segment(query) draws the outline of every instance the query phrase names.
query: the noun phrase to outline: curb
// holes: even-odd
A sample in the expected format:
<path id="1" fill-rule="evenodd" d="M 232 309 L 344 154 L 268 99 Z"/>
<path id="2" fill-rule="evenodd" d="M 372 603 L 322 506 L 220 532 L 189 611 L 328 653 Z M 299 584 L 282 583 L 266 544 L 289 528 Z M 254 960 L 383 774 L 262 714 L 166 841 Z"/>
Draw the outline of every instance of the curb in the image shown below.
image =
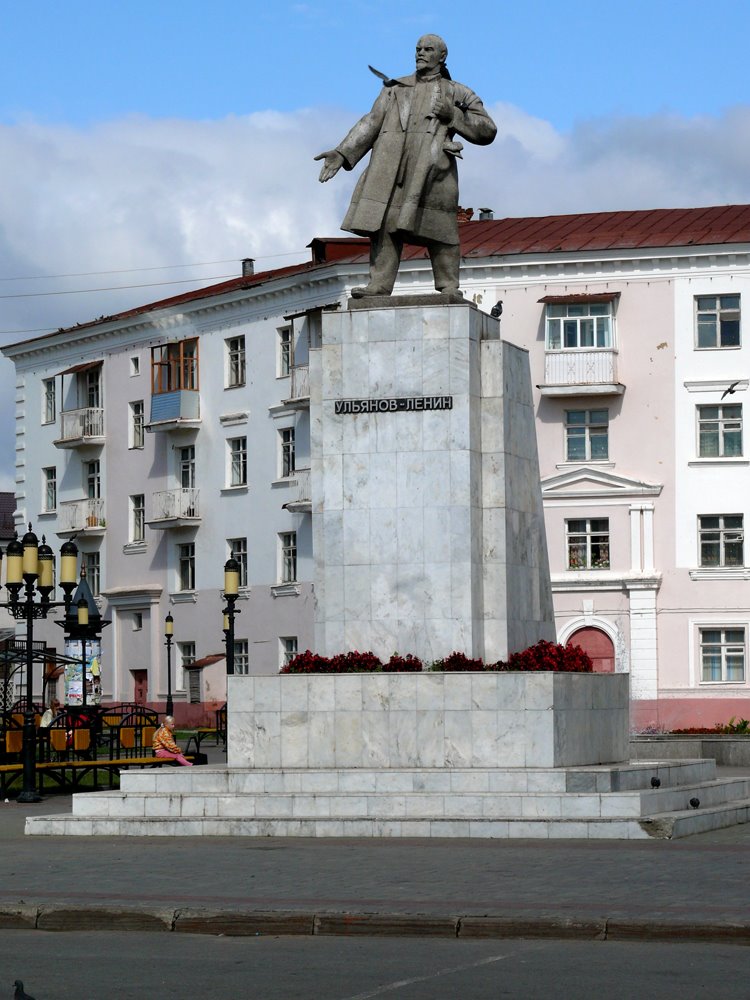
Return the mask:
<path id="1" fill-rule="evenodd" d="M 365 936 L 388 937 L 446 937 L 470 940 L 484 939 L 541 938 L 565 940 L 707 942 L 750 945 L 750 917 L 746 923 L 735 922 L 666 921 L 662 915 L 651 920 L 619 918 L 582 918 L 548 915 L 522 917 L 499 915 L 444 916 L 424 913 L 398 913 L 231 910 L 192 908 L 123 908 L 103 905 L 74 907 L 19 903 L 0 905 L 0 930 L 82 931 L 105 930 L 195 934 L 222 936 Z"/>

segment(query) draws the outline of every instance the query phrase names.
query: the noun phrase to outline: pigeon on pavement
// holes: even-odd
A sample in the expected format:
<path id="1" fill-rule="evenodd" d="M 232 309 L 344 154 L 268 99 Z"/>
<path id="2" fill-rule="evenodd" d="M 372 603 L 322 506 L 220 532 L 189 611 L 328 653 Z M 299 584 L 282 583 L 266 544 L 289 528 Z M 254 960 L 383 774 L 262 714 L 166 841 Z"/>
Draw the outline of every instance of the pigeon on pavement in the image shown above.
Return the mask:
<path id="1" fill-rule="evenodd" d="M 34 998 L 27 994 L 24 989 L 23 982 L 19 980 L 16 980 L 14 986 L 15 984 L 14 1000 L 34 1000 Z"/>

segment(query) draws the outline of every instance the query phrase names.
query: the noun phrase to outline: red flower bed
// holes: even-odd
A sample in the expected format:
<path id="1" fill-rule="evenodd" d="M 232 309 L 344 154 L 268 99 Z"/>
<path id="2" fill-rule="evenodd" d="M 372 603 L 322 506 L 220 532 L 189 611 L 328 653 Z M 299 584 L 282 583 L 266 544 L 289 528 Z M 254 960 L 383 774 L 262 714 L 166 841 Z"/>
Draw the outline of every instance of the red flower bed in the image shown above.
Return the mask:
<path id="1" fill-rule="evenodd" d="M 553 643 L 542 640 L 533 646 L 521 652 L 511 654 L 508 660 L 485 665 L 481 658 L 469 658 L 463 652 L 454 651 L 446 657 L 433 662 L 429 669 L 433 671 L 457 672 L 480 671 L 534 671 L 591 672 L 593 668 L 590 658 L 580 647 Z M 281 672 L 309 674 L 316 673 L 383 672 L 419 672 L 423 670 L 423 663 L 419 658 L 410 654 L 405 655 L 393 654 L 385 665 L 373 652 L 353 651 L 325 657 L 306 650 L 291 659 Z"/>

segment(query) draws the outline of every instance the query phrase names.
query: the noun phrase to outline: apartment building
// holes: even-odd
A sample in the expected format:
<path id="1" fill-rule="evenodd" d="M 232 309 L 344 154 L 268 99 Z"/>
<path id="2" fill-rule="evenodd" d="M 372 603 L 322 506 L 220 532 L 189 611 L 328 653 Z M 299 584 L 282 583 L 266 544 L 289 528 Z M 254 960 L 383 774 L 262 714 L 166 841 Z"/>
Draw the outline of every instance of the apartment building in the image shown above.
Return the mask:
<path id="1" fill-rule="evenodd" d="M 750 516 L 743 405 L 750 378 L 748 336 L 743 333 L 742 304 L 750 301 L 750 205 L 600 214 L 462 222 L 462 291 L 480 309 L 500 314 L 502 337 L 530 351 L 547 534 L 558 637 L 587 647 L 598 669 L 630 673 L 634 725 L 714 724 L 750 710 L 747 657 L 750 622 L 750 576 L 744 544 L 744 518 Z M 243 567 L 235 652 L 238 672 L 273 673 L 294 651 L 313 646 L 314 588 L 308 358 L 320 345 L 323 311 L 346 308 L 348 292 L 366 273 L 367 245 L 362 239 L 313 239 L 309 263 L 257 274 L 248 260 L 237 279 L 4 348 L 17 370 L 17 518 L 58 543 L 74 535 L 104 615 L 112 621 L 103 638 L 104 698 L 163 703 L 168 686 L 162 622 L 169 611 L 174 617 L 173 685 L 177 712 L 185 719 L 223 699 L 222 569 L 231 551 Z M 432 275 L 422 250 L 407 253 L 395 293 L 430 291 Z M 60 630 L 39 624 L 47 642 L 60 644 Z"/>

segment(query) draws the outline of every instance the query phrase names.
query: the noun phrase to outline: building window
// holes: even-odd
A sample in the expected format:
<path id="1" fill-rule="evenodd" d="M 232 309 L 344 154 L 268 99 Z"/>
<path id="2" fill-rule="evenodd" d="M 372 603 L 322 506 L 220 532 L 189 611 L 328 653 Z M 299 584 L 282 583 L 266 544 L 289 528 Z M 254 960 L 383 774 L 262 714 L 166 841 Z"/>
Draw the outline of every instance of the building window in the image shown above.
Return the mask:
<path id="1" fill-rule="evenodd" d="M 234 668 L 235 674 L 246 675 L 249 673 L 249 648 L 247 639 L 241 639 L 234 642 Z"/>
<path id="2" fill-rule="evenodd" d="M 198 339 L 196 338 L 174 343 L 151 347 L 152 394 L 156 395 L 179 390 L 199 390 L 199 362 Z"/>
<path id="3" fill-rule="evenodd" d="M 734 347 L 740 346 L 740 295 L 722 295 L 720 296 L 699 296 L 695 297 L 696 319 L 696 348 L 703 349 Z"/>
<path id="4" fill-rule="evenodd" d="M 278 330 L 279 340 L 278 377 L 285 377 L 290 375 L 293 362 L 293 354 L 292 331 L 291 327 L 285 327 Z"/>
<path id="5" fill-rule="evenodd" d="M 195 589 L 195 544 L 191 543 L 178 544 L 178 591 L 191 591 Z"/>
<path id="6" fill-rule="evenodd" d="M 86 372 L 86 407 L 97 409 L 101 407 L 101 366 L 100 366 Z"/>
<path id="7" fill-rule="evenodd" d="M 586 570 L 609 569 L 610 563 L 609 518 L 592 518 L 590 519 L 573 519 L 566 521 L 568 570 Z"/>
<path id="8" fill-rule="evenodd" d="M 185 690 L 185 668 L 194 663 L 196 658 L 196 647 L 195 642 L 189 641 L 176 643 L 177 651 L 177 658 L 175 680 L 175 686 L 176 690 Z M 201 671 L 193 671 L 197 674 Z"/>
<path id="9" fill-rule="evenodd" d="M 190 445 L 179 448 L 178 455 L 178 475 L 181 489 L 194 489 L 196 480 L 195 455 L 195 445 Z"/>
<path id="10" fill-rule="evenodd" d="M 56 387 L 54 378 L 44 379 L 42 383 L 42 423 L 47 424 L 54 423 L 56 419 Z"/>
<path id="11" fill-rule="evenodd" d="M 129 435 L 129 448 L 134 449 L 144 449 L 144 404 L 143 400 L 135 401 L 129 403 L 129 414 L 130 418 Z"/>
<path id="12" fill-rule="evenodd" d="M 130 541 L 134 543 L 143 542 L 145 539 L 145 494 L 130 495 Z"/>
<path id="13" fill-rule="evenodd" d="M 230 338 L 225 341 L 227 354 L 227 376 L 226 387 L 230 388 L 244 385 L 246 380 L 246 368 L 245 335 Z"/>
<path id="14" fill-rule="evenodd" d="M 612 302 L 601 303 L 588 303 L 546 304 L 546 350 L 612 348 Z"/>
<path id="15" fill-rule="evenodd" d="M 279 464 L 279 473 L 282 478 L 288 478 L 295 472 L 295 429 L 293 428 L 284 428 L 279 431 L 279 443 L 280 447 Z"/>
<path id="16" fill-rule="evenodd" d="M 732 515 L 699 515 L 699 533 L 700 565 L 704 567 L 740 567 L 744 565 L 744 548 L 743 515 L 735 514 Z"/>
<path id="17" fill-rule="evenodd" d="M 97 550 L 96 552 L 88 552 L 83 554 L 83 564 L 86 570 L 86 577 L 93 596 L 97 597 L 100 593 L 101 585 L 100 560 L 100 554 Z"/>
<path id="18" fill-rule="evenodd" d="M 133 631 L 141 631 L 143 628 L 143 612 L 134 612 L 133 617 Z"/>
<path id="19" fill-rule="evenodd" d="M 297 539 L 296 532 L 291 532 L 284 532 L 279 535 L 280 547 L 280 583 L 292 583 L 297 581 Z"/>
<path id="20" fill-rule="evenodd" d="M 742 457 L 742 404 L 720 405 L 701 405 L 697 406 L 698 420 L 698 457 Z"/>
<path id="21" fill-rule="evenodd" d="M 291 636 L 287 637 L 280 637 L 280 667 L 282 668 L 288 664 L 293 657 L 297 655 L 298 651 L 298 640 L 296 636 Z"/>
<path id="22" fill-rule="evenodd" d="M 50 467 L 42 469 L 43 483 L 43 512 L 49 512 L 55 511 L 57 507 L 57 490 L 56 467 Z"/>
<path id="23" fill-rule="evenodd" d="M 745 678 L 745 628 L 700 628 L 700 647 L 702 674 L 702 682 L 743 682 Z"/>
<path id="24" fill-rule="evenodd" d="M 130 377 L 138 376 L 140 373 L 140 360 L 139 356 L 132 356 L 130 359 Z"/>
<path id="25" fill-rule="evenodd" d="M 247 485 L 247 438 L 243 436 L 238 438 L 228 439 L 228 449 L 229 467 L 228 484 L 231 486 L 243 486 Z"/>
<path id="26" fill-rule="evenodd" d="M 239 585 L 242 589 L 248 586 L 248 567 L 247 538 L 232 538 L 227 540 L 227 544 L 228 554 L 236 559 L 240 566 L 239 581 Z"/>
<path id="27" fill-rule="evenodd" d="M 571 462 L 584 461 L 604 461 L 608 459 L 608 410 L 578 410 L 566 412 L 566 460 Z"/>
<path id="28" fill-rule="evenodd" d="M 100 499 L 101 495 L 101 473 L 100 460 L 96 459 L 85 463 L 87 497 L 90 499 Z"/>

